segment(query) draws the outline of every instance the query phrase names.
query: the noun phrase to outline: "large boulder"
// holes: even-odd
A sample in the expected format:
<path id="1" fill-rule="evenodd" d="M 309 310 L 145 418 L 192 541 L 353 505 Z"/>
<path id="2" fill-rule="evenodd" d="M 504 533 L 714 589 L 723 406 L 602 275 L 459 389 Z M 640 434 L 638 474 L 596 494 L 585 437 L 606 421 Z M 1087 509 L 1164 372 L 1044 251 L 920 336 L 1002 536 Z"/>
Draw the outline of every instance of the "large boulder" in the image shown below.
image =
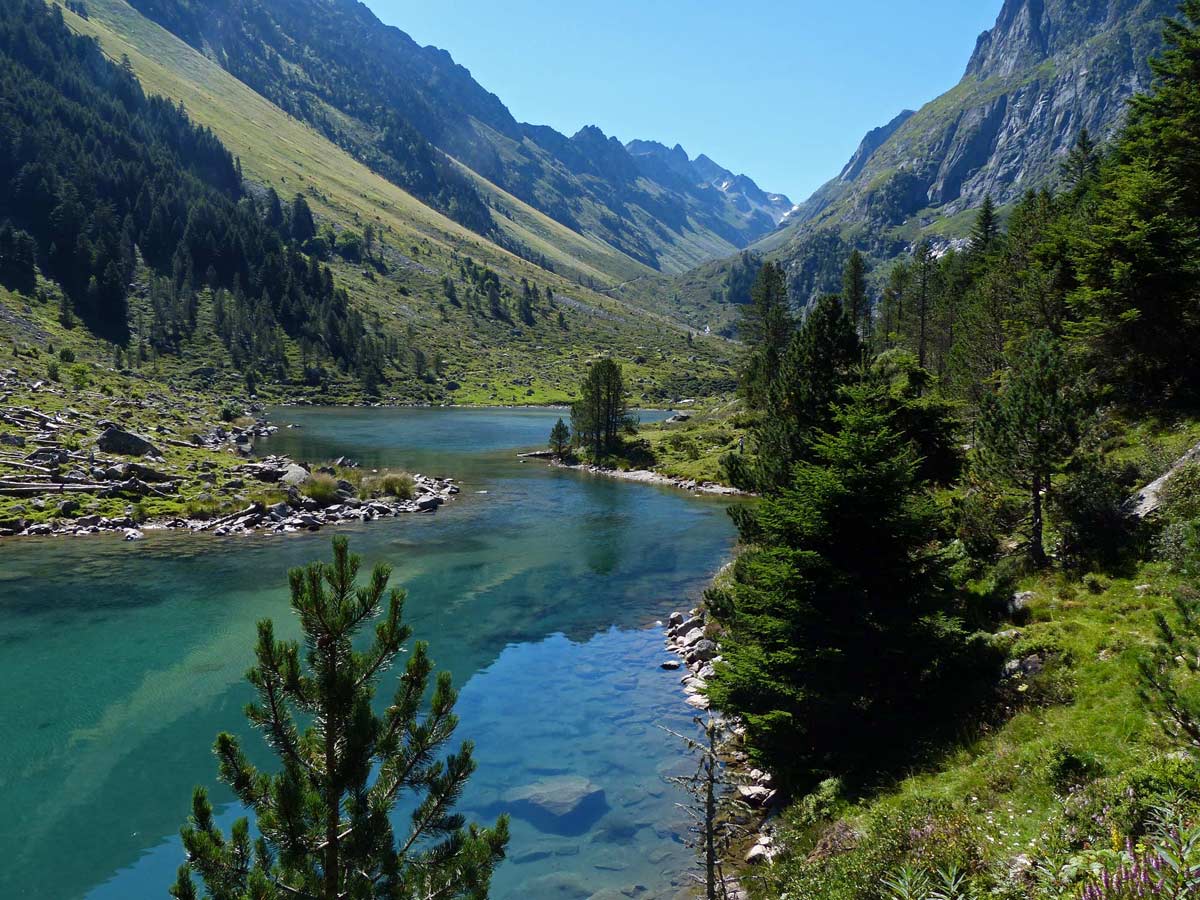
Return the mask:
<path id="1" fill-rule="evenodd" d="M 515 815 L 526 820 L 543 832 L 565 835 L 576 835 L 584 833 L 609 809 L 604 790 L 589 780 L 580 776 L 568 775 L 548 778 L 510 790 L 504 795 L 503 805 Z"/>
<path id="2" fill-rule="evenodd" d="M 309 471 L 302 466 L 296 463 L 290 463 L 284 470 L 280 480 L 284 484 L 290 486 L 297 487 L 307 482 L 311 476 Z"/>
<path id="3" fill-rule="evenodd" d="M 0 433 L 0 445 L 16 447 L 24 447 L 26 443 L 25 438 L 21 435 L 9 433 Z"/>
<path id="4" fill-rule="evenodd" d="M 138 463 L 126 463 L 119 467 L 123 476 L 135 478 L 147 483 L 165 483 L 173 480 L 171 476 L 149 467 Z"/>
<path id="5" fill-rule="evenodd" d="M 110 425 L 100 436 L 98 440 L 99 449 L 104 452 L 130 456 L 161 456 L 160 451 L 151 443 L 145 439 Z"/>

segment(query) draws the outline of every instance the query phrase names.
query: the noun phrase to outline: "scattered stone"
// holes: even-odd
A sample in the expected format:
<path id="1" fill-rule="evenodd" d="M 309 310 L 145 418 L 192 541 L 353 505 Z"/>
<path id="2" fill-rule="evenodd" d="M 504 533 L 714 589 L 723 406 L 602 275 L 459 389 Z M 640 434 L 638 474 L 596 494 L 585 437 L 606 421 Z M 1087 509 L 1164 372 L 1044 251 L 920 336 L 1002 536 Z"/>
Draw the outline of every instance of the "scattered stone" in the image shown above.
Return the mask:
<path id="1" fill-rule="evenodd" d="M 145 439 L 129 432 L 123 431 L 111 425 L 99 437 L 97 445 L 103 452 L 113 453 L 130 456 L 149 456 L 160 457 L 161 453 L 154 445 Z"/>
<path id="2" fill-rule="evenodd" d="M 678 670 L 682 665 L 680 661 L 676 659 L 673 659 L 662 662 L 660 667 L 665 670 L 672 671 Z"/>

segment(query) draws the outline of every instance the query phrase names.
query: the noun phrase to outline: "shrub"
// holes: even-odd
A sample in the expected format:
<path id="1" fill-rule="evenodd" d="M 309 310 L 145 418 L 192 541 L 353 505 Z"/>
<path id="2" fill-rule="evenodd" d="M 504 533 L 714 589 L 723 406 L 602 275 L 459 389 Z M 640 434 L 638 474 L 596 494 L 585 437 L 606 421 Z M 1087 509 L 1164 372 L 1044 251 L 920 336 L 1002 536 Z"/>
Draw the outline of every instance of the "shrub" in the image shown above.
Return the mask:
<path id="1" fill-rule="evenodd" d="M 1079 751 L 1061 744 L 1056 744 L 1050 750 L 1046 761 L 1047 779 L 1059 794 L 1064 794 L 1075 788 L 1094 780 L 1103 774 L 1103 767 L 1095 755 L 1085 751 Z"/>
<path id="2" fill-rule="evenodd" d="M 71 367 L 70 372 L 71 381 L 72 385 L 75 390 L 82 390 L 90 384 L 90 373 L 86 364 L 76 364 Z"/>
<path id="3" fill-rule="evenodd" d="M 945 804 L 923 799 L 904 798 L 882 804 L 870 813 L 859 832 L 847 835 L 844 823 L 837 823 L 827 830 L 830 837 L 841 833 L 834 853 L 824 852 L 823 847 L 830 842 L 822 838 L 808 857 L 795 857 L 781 862 L 783 895 L 794 899 L 816 897 L 828 900 L 879 900 L 885 879 L 896 877 L 908 865 L 916 871 L 974 874 L 983 869 L 982 838 L 977 828 L 967 816 Z"/>
<path id="4" fill-rule="evenodd" d="M 1200 461 L 1193 461 L 1180 468 L 1165 484 L 1160 496 L 1161 502 L 1160 511 L 1167 520 L 1172 522 L 1200 520 Z"/>
<path id="5" fill-rule="evenodd" d="M 383 494 L 403 500 L 412 500 L 415 495 L 415 481 L 412 476 L 406 473 L 395 473 L 384 476 L 379 483 L 380 490 Z"/>
<path id="6" fill-rule="evenodd" d="M 223 422 L 230 423 L 239 417 L 240 413 L 238 409 L 231 404 L 224 404 L 221 408 L 220 413 L 220 417 Z"/>
<path id="7" fill-rule="evenodd" d="M 76 357 L 73 351 L 69 348 L 62 348 L 58 355 L 61 362 L 68 364 L 74 363 L 76 361 Z"/>
<path id="8" fill-rule="evenodd" d="M 214 501 L 210 500 L 190 499 L 184 503 L 183 510 L 185 517 L 196 520 L 203 521 L 213 518 L 221 509 L 220 505 Z"/>
<path id="9" fill-rule="evenodd" d="M 337 480 L 331 476 L 321 473 L 313 474 L 304 484 L 302 490 L 305 495 L 323 507 L 333 505 L 338 500 L 338 491 Z"/>
<path id="10" fill-rule="evenodd" d="M 47 367 L 47 378 L 51 381 L 57 382 L 60 377 L 60 370 L 57 362 L 51 361 Z"/>
<path id="11" fill-rule="evenodd" d="M 1050 497 L 1050 514 L 1059 531 L 1059 555 L 1065 566 L 1078 569 L 1094 564 L 1103 565 L 1114 563 L 1134 534 L 1134 520 L 1127 510 L 1128 492 L 1119 471 L 1090 455 L 1077 462 L 1072 471 L 1056 486 Z"/>
<path id="12" fill-rule="evenodd" d="M 1173 522 L 1167 524 L 1154 540 L 1153 549 L 1157 558 L 1168 564 L 1175 573 L 1185 575 L 1195 575 L 1200 573 L 1200 518 L 1191 521 Z"/>
<path id="13" fill-rule="evenodd" d="M 957 535 L 972 558 L 983 560 L 993 559 L 999 551 L 1001 538 L 1013 532 L 1020 523 L 1023 513 L 1022 505 L 993 485 L 982 485 L 969 492 L 957 505 Z"/>

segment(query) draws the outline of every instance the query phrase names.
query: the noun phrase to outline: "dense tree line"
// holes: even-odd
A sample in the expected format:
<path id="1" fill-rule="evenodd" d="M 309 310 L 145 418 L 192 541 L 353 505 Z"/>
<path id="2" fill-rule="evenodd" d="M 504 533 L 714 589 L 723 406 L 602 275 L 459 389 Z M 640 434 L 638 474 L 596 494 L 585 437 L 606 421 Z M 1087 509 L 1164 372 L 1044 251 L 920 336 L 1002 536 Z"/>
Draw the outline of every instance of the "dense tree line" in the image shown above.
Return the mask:
<path id="1" fill-rule="evenodd" d="M 1127 498 L 1132 487 L 1098 452 L 1094 426 L 1104 408 L 1167 409 L 1200 401 L 1200 180 L 1200 0 L 1186 0 L 1181 19 L 1166 23 L 1166 51 L 1154 64 L 1157 80 L 1151 93 L 1135 101 L 1126 127 L 1108 150 L 1099 149 L 1085 132 L 1063 162 L 1059 188 L 1029 193 L 1004 216 L 988 198 L 978 210 L 970 238 L 954 249 L 918 242 L 907 259 L 883 273 L 881 297 L 870 303 L 865 260 L 852 254 L 843 272 L 841 296 L 821 296 L 798 322 L 792 315 L 784 272 L 770 263 L 759 272 L 741 323 L 750 351 L 740 384 L 753 419 L 751 452 L 726 459 L 729 476 L 763 498 L 735 512 L 745 550 L 709 603 L 727 632 L 709 692 L 719 707 L 743 716 L 753 753 L 797 781 L 900 763 L 940 717 L 946 722 L 995 659 L 984 643 L 969 639 L 969 623 L 989 615 L 950 564 L 991 565 L 1000 558 L 999 538 L 1023 533 L 1017 561 L 1026 566 L 1112 564 L 1128 546 Z"/>
<path id="2" fill-rule="evenodd" d="M 33 0 L 15 0 L 0 9 L 0 193 L 0 273 L 6 283 L 28 290 L 33 282 L 32 260 L 46 276 L 60 283 L 76 314 L 99 334 L 124 342 L 129 329 L 128 298 L 131 283 L 143 264 L 155 274 L 150 291 L 152 318 L 141 337 L 159 352 L 172 352 L 198 327 L 199 293 L 206 287 L 216 292 L 214 326 L 239 365 L 266 371 L 283 369 L 282 334 L 301 340 L 348 369 L 376 365 L 378 353 L 343 290 L 335 287 L 330 271 L 297 249 L 316 232 L 311 211 L 301 196 L 285 207 L 273 191 L 261 205 L 243 192 L 239 165 L 209 130 L 195 126 L 180 106 L 145 94 L 127 66 L 108 62 L 94 41 L 71 34 L 58 10 Z"/>

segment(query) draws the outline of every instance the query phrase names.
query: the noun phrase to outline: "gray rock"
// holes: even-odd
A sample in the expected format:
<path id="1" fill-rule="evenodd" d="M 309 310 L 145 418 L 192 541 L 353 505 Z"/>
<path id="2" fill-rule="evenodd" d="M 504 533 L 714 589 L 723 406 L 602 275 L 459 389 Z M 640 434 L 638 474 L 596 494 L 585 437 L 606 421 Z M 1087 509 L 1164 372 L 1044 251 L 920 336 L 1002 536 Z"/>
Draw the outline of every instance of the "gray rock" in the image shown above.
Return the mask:
<path id="1" fill-rule="evenodd" d="M 693 616 L 673 627 L 670 632 L 674 636 L 680 636 L 685 635 L 694 629 L 703 627 L 704 621 L 702 617 L 698 616 Z"/>
<path id="2" fill-rule="evenodd" d="M 58 506 L 58 515 L 66 517 L 71 516 L 80 509 L 80 503 L 72 498 L 61 502 Z"/>
<path id="3" fill-rule="evenodd" d="M 171 476 L 139 463 L 133 462 L 123 464 L 118 468 L 122 473 L 120 477 L 133 477 L 147 483 L 164 483 L 173 480 Z"/>
<path id="4" fill-rule="evenodd" d="M 670 671 L 677 671 L 682 665 L 680 661 L 676 659 L 672 659 L 662 662 L 660 668 Z"/>
<path id="5" fill-rule="evenodd" d="M 0 433 L 0 445 L 16 447 L 24 447 L 26 443 L 25 438 L 20 435 L 8 433 Z"/>
<path id="6" fill-rule="evenodd" d="M 715 642 L 709 639 L 702 639 L 693 646 L 689 655 L 689 661 L 702 661 L 706 662 L 712 659 L 719 653 L 719 649 Z"/>
<path id="7" fill-rule="evenodd" d="M 756 843 L 746 854 L 744 858 L 746 863 L 755 864 L 769 862 L 771 858 L 771 854 L 769 846 Z"/>
<path id="8" fill-rule="evenodd" d="M 758 785 L 738 785 L 737 792 L 742 799 L 752 806 L 759 807 L 764 806 L 772 800 L 776 793 L 773 789 Z"/>
<path id="9" fill-rule="evenodd" d="M 1035 595 L 1034 591 L 1022 591 L 1014 594 L 1008 604 L 1008 615 L 1013 616 L 1024 613 L 1028 608 Z"/>
<path id="10" fill-rule="evenodd" d="M 151 443 L 145 439 L 110 425 L 100 436 L 97 443 L 98 448 L 105 452 L 131 456 L 161 456 L 160 451 Z"/>
<path id="11" fill-rule="evenodd" d="M 286 485 L 295 487 L 304 484 L 309 480 L 311 476 L 308 470 L 302 466 L 296 463 L 290 463 L 284 470 L 280 480 Z"/>

